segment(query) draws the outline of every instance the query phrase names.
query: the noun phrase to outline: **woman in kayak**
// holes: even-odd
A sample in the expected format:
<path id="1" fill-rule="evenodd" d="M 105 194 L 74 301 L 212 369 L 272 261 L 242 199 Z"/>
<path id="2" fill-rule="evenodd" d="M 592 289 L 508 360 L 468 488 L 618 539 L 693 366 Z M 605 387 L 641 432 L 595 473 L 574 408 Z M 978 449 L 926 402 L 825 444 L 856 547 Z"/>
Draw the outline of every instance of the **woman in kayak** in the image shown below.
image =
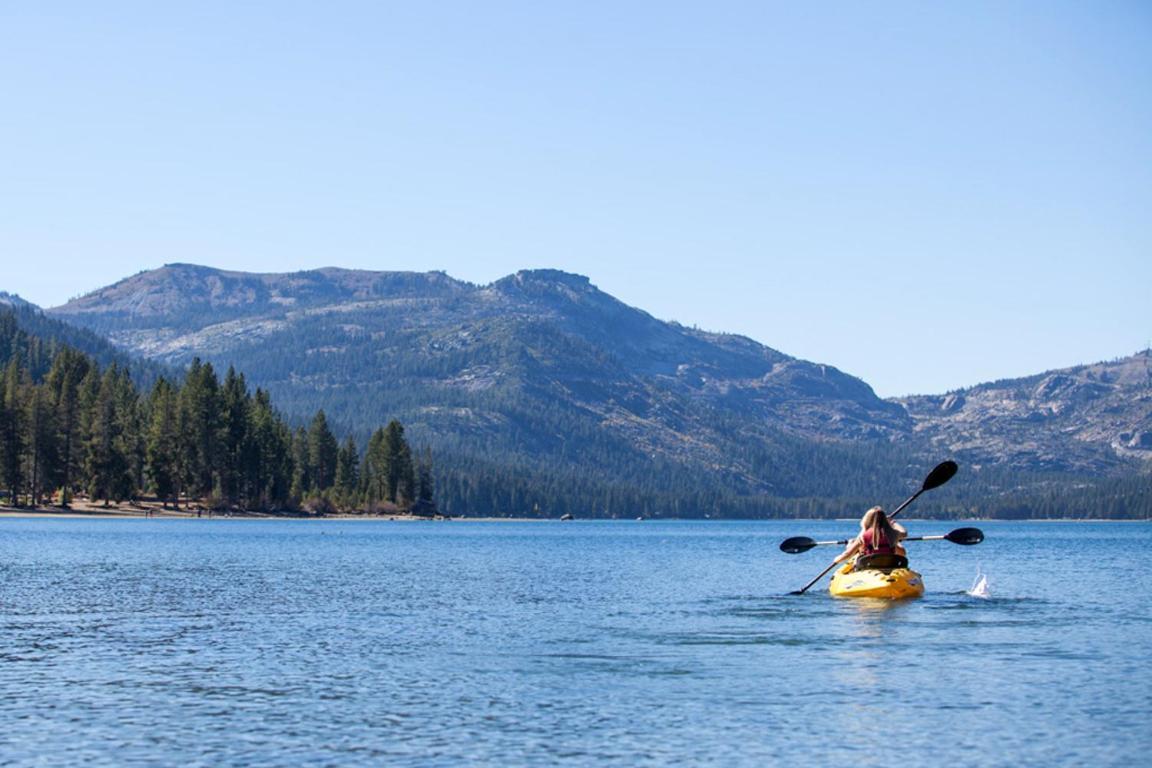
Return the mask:
<path id="1" fill-rule="evenodd" d="M 906 555 L 905 551 L 899 542 L 908 535 L 906 529 L 898 523 L 889 520 L 882 507 L 876 506 L 867 511 L 861 519 L 859 535 L 851 541 L 843 552 L 835 558 L 835 562 L 839 563 L 855 555 L 889 554 L 894 555 Z"/>

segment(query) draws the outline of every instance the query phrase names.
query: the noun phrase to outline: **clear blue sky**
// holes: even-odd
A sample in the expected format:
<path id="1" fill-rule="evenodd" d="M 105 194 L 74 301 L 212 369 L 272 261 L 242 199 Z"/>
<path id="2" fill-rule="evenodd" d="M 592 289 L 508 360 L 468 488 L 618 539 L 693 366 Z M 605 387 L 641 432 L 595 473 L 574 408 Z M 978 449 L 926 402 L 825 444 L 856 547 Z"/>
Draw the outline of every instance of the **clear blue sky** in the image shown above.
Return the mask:
<path id="1" fill-rule="evenodd" d="M 839 367 L 868 381 L 883 396 L 948 389 L 1133 353 L 1152 340 L 1152 4 L 1145 2 L 575 2 L 53 2 L 10 0 L 0 5 L 0 286 L 47 307 L 140 271 L 179 261 L 250 271 L 289 271 L 330 265 L 387 270 L 440 270 L 482 284 L 523 268 L 550 267 L 586 274 L 602 289 L 661 318 L 746 335 L 789 354 Z"/>

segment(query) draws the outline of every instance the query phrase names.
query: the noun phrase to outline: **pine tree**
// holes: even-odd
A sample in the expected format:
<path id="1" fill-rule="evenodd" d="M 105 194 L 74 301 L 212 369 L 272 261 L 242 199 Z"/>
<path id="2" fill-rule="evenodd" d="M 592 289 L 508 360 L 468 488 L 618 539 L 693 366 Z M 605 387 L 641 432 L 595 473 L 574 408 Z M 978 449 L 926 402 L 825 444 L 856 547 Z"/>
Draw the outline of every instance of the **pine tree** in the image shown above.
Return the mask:
<path id="1" fill-rule="evenodd" d="M 335 481 L 335 487 L 341 504 L 346 507 L 354 505 L 354 500 L 359 481 L 359 453 L 353 436 L 348 436 L 339 451 L 337 459 Z"/>
<path id="2" fill-rule="evenodd" d="M 179 394 L 165 378 L 159 378 L 153 387 L 148 404 L 149 421 L 146 442 L 148 481 L 152 491 L 160 498 L 165 509 L 171 499 L 177 508 L 179 504 L 180 475 L 179 452 Z"/>
<path id="3" fill-rule="evenodd" d="M 55 410 L 52 406 L 51 395 L 46 386 L 34 386 L 29 382 L 27 386 L 29 395 L 26 399 L 27 469 L 28 485 L 33 506 L 39 505 L 46 491 L 55 487 L 60 477 L 60 443 Z"/>
<path id="4" fill-rule="evenodd" d="M 120 424 L 119 449 L 123 454 L 126 464 L 126 471 L 122 477 L 117 478 L 116 496 L 120 499 L 135 498 L 138 492 L 145 484 L 146 447 L 143 426 L 143 416 L 139 394 L 127 369 L 117 366 L 114 381 L 114 389 L 116 401 L 116 413 Z"/>
<path id="5" fill-rule="evenodd" d="M 435 501 L 435 491 L 432 470 L 432 463 L 431 452 L 429 448 L 425 448 L 417 464 L 417 480 L 416 499 L 413 509 L 414 513 L 426 515 L 436 514 L 438 510 Z"/>
<path id="6" fill-rule="evenodd" d="M 229 503 L 235 503 L 243 496 L 251 496 L 245 492 L 245 475 L 251 460 L 252 449 L 249 434 L 249 412 L 251 401 L 243 375 L 239 374 L 230 365 L 220 392 L 220 459 L 220 484 L 222 493 Z"/>
<path id="7" fill-rule="evenodd" d="M 83 462 L 83 419 L 80 390 L 83 382 L 93 366 L 87 356 L 68 347 L 63 347 L 55 356 L 46 379 L 47 388 L 51 391 L 56 417 L 56 424 L 59 431 L 59 445 L 61 504 L 66 507 L 70 504 L 73 495 L 76 470 Z"/>
<path id="8" fill-rule="evenodd" d="M 386 431 L 382 428 L 378 428 L 370 437 L 364 458 L 361 475 L 361 483 L 364 502 L 369 507 L 388 499 L 388 486 L 389 462 L 386 446 Z"/>
<path id="9" fill-rule="evenodd" d="M 191 496 L 203 497 L 209 495 L 215 487 L 215 476 L 219 471 L 219 445 L 220 421 L 219 382 L 210 363 L 202 363 L 197 357 L 192 363 L 187 372 L 184 385 L 181 389 L 181 459 L 184 487 Z"/>
<path id="10" fill-rule="evenodd" d="M 291 488 L 291 495 L 294 502 L 298 503 L 306 497 L 313 485 L 307 431 L 302 427 L 298 427 L 292 435 L 290 446 L 292 458 L 293 470 Z"/>
<path id="11" fill-rule="evenodd" d="M 337 441 L 328 424 L 324 411 L 320 410 L 315 414 L 308 431 L 308 460 L 311 487 L 314 492 L 322 492 L 334 486 L 339 449 Z"/>
<path id="12" fill-rule="evenodd" d="M 24 481 L 23 472 L 23 459 L 25 444 L 23 395 L 21 369 L 18 357 L 14 355 L 6 367 L 3 380 L 0 384 L 0 486 L 8 491 L 10 502 L 14 505 L 19 505 L 19 493 Z"/>
<path id="13" fill-rule="evenodd" d="M 384 442 L 384 452 L 387 458 L 386 471 L 387 500 L 397 504 L 411 503 L 414 497 L 415 476 L 411 452 L 404 435 L 404 429 L 398 420 L 392 420 L 385 429 Z"/>
<path id="14" fill-rule="evenodd" d="M 252 497 L 247 501 L 250 506 L 261 508 L 288 506 L 291 498 L 294 473 L 294 463 L 292 453 L 292 435 L 288 428 L 274 411 L 269 395 L 258 387 L 252 403 L 249 429 L 254 457 L 248 470 L 248 483 L 251 488 Z"/>
<path id="15" fill-rule="evenodd" d="M 91 411 L 88 433 L 85 470 L 87 476 L 89 497 L 93 500 L 103 499 L 106 507 L 111 500 L 120 501 L 130 496 L 132 491 L 131 463 L 126 441 L 128 437 L 125 433 L 125 414 L 121 412 L 123 404 L 119 390 L 119 370 L 114 366 L 106 371 L 100 380 L 100 386 Z"/>

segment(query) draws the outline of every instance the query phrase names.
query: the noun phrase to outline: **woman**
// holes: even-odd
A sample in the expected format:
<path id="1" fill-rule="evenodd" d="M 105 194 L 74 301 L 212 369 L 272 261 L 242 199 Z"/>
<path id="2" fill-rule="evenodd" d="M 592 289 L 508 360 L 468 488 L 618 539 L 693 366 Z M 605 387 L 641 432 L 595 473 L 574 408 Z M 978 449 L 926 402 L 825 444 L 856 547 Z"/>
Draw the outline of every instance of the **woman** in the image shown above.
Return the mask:
<path id="1" fill-rule="evenodd" d="M 876 554 L 905 555 L 905 549 L 898 543 L 908 535 L 906 529 L 898 523 L 889 520 L 882 507 L 876 506 L 867 511 L 861 519 L 859 535 L 849 543 L 845 550 L 834 559 L 837 564 L 857 554 L 862 556 Z"/>

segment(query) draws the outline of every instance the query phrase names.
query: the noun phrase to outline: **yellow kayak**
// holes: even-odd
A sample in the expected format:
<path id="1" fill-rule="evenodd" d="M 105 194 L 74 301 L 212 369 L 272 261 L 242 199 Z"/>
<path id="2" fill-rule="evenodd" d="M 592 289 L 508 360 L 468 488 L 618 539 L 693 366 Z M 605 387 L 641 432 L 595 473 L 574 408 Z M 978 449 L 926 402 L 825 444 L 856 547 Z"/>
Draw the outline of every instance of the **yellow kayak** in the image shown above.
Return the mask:
<path id="1" fill-rule="evenodd" d="M 829 589 L 834 597 L 858 597 L 888 599 L 903 599 L 923 596 L 924 586 L 921 574 L 908 568 L 907 559 L 901 556 L 890 556 L 874 555 L 869 558 L 860 558 L 858 563 L 848 562 L 834 574 Z"/>

